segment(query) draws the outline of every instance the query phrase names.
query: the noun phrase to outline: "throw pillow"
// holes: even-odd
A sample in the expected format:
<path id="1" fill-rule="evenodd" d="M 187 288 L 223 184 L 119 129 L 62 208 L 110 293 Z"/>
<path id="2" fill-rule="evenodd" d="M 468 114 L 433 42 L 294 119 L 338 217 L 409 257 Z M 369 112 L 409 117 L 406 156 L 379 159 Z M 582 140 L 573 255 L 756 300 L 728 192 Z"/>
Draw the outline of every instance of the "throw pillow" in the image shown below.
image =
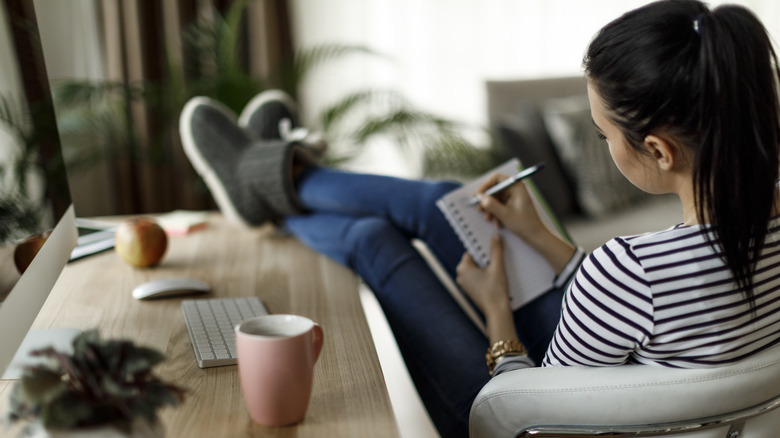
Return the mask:
<path id="1" fill-rule="evenodd" d="M 576 190 L 577 202 L 585 214 L 595 217 L 603 216 L 632 204 L 649 196 L 628 181 L 620 172 L 613 161 L 606 142 L 598 138 L 592 121 L 588 99 L 586 95 L 550 99 L 543 104 L 542 113 L 543 119 L 558 155 L 567 173 L 573 177 Z"/>
<path id="2" fill-rule="evenodd" d="M 537 105 L 529 103 L 519 105 L 517 110 L 513 113 L 505 115 L 498 119 L 495 128 L 498 139 L 509 155 L 516 157 L 527 167 L 541 162 L 545 162 L 545 169 L 532 177 L 534 183 L 552 211 L 560 218 L 568 217 L 578 212 L 570 177 L 564 171 L 545 127 L 540 110 Z"/>

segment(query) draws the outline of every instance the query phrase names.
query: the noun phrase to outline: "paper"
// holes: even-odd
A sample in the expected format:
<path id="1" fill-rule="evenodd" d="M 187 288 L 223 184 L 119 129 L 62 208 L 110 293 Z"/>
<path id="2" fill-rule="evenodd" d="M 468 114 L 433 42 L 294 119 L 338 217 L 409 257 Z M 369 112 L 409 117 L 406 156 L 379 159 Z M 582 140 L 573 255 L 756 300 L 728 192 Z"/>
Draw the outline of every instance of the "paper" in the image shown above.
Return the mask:
<path id="1" fill-rule="evenodd" d="M 510 303 L 513 310 L 521 307 L 552 287 L 556 274 L 552 268 L 543 257 L 516 235 L 502 227 L 498 227 L 484 218 L 484 213 L 476 206 L 468 205 L 468 201 L 488 177 L 496 172 L 511 176 L 518 171 L 520 164 L 517 159 L 512 159 L 460 188 L 442 197 L 437 203 L 437 207 L 443 212 L 476 263 L 483 268 L 490 263 L 491 244 L 492 236 L 497 232 L 502 235 L 504 246 L 504 264 L 509 287 Z M 534 190 L 530 190 L 538 211 L 543 221 L 552 231 L 560 235 L 561 227 L 553 217 Z"/>
<path id="2" fill-rule="evenodd" d="M 198 211 L 177 210 L 161 215 L 157 219 L 158 224 L 165 230 L 167 235 L 178 236 L 185 235 L 200 229 L 204 228 L 208 225 L 209 217 L 208 212 Z"/>

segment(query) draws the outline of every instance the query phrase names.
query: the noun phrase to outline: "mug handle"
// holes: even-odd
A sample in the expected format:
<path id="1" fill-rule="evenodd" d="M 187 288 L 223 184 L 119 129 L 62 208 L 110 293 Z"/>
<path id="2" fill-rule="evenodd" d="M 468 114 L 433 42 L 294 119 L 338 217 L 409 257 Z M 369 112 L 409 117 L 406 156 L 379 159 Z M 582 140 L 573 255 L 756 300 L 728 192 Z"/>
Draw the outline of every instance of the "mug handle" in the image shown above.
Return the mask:
<path id="1" fill-rule="evenodd" d="M 314 354 L 313 363 L 316 363 L 320 355 L 323 346 L 324 338 L 324 333 L 320 325 L 315 322 L 312 328 L 313 332 L 313 342 Z"/>

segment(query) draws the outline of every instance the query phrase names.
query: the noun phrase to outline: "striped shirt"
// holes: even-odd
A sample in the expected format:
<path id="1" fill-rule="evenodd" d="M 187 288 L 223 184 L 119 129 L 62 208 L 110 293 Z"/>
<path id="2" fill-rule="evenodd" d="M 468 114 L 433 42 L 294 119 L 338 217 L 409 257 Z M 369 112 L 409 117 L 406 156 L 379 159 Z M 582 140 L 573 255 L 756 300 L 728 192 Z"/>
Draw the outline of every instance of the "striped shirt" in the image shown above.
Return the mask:
<path id="1" fill-rule="evenodd" d="M 780 217 L 770 221 L 770 228 L 754 279 L 755 314 L 751 310 L 744 294 L 740 293 L 727 266 L 706 241 L 706 226 L 677 226 L 663 231 L 613 239 L 588 256 L 569 285 L 563 304 L 561 319 L 543 362 L 544 366 L 580 365 L 585 366 L 608 366 L 628 363 L 651 364 L 687 368 L 713 367 L 735 362 L 780 342 Z"/>

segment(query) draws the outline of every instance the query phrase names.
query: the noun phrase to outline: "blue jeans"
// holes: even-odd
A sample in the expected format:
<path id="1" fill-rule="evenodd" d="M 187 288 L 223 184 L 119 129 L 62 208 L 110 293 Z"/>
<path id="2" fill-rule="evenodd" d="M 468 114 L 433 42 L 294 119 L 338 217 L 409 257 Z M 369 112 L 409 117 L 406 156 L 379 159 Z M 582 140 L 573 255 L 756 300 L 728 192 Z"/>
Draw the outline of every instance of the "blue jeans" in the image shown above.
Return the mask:
<path id="1" fill-rule="evenodd" d="M 416 237 L 425 242 L 451 276 L 455 278 L 455 269 L 465 250 L 459 239 L 435 205 L 436 199 L 460 186 L 454 182 L 410 180 L 384 176 L 351 173 L 312 166 L 303 173 L 297 183 L 298 194 L 310 213 L 285 218 L 285 228 L 311 248 L 354 270 L 374 292 L 387 318 L 412 379 L 433 422 L 443 437 L 468 436 L 468 421 L 471 404 L 479 391 L 490 379 L 485 362 L 488 340 L 465 314 L 410 242 Z M 537 365 L 541 362 L 559 319 L 563 290 L 553 289 L 514 313 L 517 333 Z"/>

